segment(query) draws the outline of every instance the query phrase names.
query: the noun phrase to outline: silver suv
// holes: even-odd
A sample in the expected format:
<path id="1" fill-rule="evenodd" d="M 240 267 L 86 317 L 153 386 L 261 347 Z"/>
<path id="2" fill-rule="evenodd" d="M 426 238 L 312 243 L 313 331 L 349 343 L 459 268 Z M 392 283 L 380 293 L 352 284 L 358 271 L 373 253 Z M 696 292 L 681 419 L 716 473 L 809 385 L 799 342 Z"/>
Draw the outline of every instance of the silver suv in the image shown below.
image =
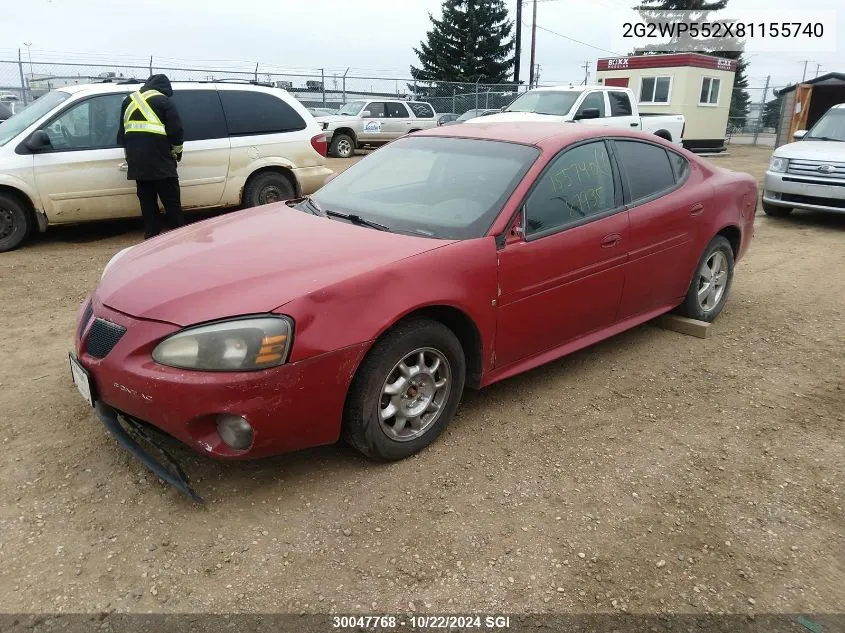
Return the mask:
<path id="1" fill-rule="evenodd" d="M 317 117 L 317 121 L 326 135 L 329 145 L 328 156 L 344 158 L 351 157 L 356 149 L 366 146 L 377 147 L 406 134 L 417 131 L 437 127 L 437 120 L 434 109 L 429 103 L 414 101 L 386 100 L 358 100 L 345 103 L 337 115 Z"/>

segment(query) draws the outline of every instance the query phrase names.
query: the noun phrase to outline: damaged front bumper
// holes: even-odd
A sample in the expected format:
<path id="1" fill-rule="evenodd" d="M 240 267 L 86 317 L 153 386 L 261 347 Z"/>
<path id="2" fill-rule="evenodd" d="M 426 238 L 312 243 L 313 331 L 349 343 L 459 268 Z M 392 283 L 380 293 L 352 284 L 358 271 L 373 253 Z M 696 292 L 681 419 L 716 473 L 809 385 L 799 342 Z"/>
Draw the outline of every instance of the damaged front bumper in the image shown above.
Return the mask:
<path id="1" fill-rule="evenodd" d="M 165 482 L 169 484 L 198 503 L 204 503 L 203 499 L 193 489 L 187 476 L 179 464 L 153 436 L 143 423 L 123 414 L 102 402 L 98 401 L 94 407 L 97 416 L 114 438 L 146 467 Z M 144 449 L 144 445 L 151 447 L 160 455 L 159 459 L 153 456 L 150 451 Z"/>

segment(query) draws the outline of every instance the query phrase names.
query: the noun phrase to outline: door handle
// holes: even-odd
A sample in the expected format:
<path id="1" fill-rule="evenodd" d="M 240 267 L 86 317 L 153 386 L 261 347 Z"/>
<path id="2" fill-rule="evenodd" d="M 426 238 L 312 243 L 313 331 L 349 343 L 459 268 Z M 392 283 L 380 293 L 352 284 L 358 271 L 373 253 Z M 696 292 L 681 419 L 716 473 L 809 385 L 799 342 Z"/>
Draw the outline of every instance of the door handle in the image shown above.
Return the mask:
<path id="1" fill-rule="evenodd" d="M 690 211 L 690 215 L 695 217 L 701 215 L 704 209 L 703 203 L 696 203 L 691 207 Z"/>
<path id="2" fill-rule="evenodd" d="M 622 240 L 622 236 L 618 234 L 611 234 L 604 237 L 601 242 L 601 248 L 611 248 L 617 246 Z"/>
<path id="3" fill-rule="evenodd" d="M 633 123 L 630 123 L 630 127 L 638 127 L 639 124 L 635 122 L 631 122 Z"/>
<path id="4" fill-rule="evenodd" d="M 120 164 L 118 168 L 121 171 L 128 171 L 128 163 L 126 162 L 124 162 Z"/>

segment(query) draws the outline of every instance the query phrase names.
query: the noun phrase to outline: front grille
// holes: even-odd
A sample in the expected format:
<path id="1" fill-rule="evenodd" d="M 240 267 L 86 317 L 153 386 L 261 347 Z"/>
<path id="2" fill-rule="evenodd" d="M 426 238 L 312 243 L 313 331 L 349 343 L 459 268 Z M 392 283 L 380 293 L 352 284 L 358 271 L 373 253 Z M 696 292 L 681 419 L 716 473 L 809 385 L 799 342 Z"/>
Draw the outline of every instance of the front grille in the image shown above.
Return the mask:
<path id="1" fill-rule="evenodd" d="M 102 319 L 98 318 L 94 320 L 89 333 L 87 341 L 86 351 L 90 356 L 100 359 L 105 357 L 114 347 L 126 332 L 126 328 Z"/>
<path id="2" fill-rule="evenodd" d="M 782 194 L 781 200 L 785 202 L 792 202 L 845 209 L 845 199 L 831 198 L 827 198 L 794 194 Z"/>
<path id="3" fill-rule="evenodd" d="M 834 178 L 845 179 L 845 163 L 837 162 L 797 159 L 789 159 L 787 173 L 795 175 L 806 176 L 811 176 L 817 178 Z M 819 168 L 824 169 L 819 172 Z"/>
<path id="4" fill-rule="evenodd" d="M 81 339 L 85 329 L 93 314 L 93 306 L 90 300 L 83 313 L 79 326 L 78 336 Z"/>

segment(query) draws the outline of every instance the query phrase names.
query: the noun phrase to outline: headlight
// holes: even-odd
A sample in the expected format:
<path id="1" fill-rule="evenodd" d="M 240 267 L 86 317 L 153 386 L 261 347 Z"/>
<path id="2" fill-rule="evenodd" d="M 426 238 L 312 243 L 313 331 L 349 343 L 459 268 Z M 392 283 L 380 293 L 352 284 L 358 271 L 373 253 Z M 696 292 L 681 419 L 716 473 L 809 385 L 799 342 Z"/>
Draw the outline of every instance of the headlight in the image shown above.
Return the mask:
<path id="1" fill-rule="evenodd" d="M 789 162 L 787 158 L 773 156 L 770 163 L 769 170 L 775 172 L 787 172 L 788 162 Z"/>
<path id="2" fill-rule="evenodd" d="M 104 277 L 106 272 L 112 264 L 127 253 L 132 247 L 128 247 L 121 250 L 114 255 L 107 263 L 103 270 L 101 275 L 101 279 Z"/>
<path id="3" fill-rule="evenodd" d="M 153 359 L 160 364 L 178 368 L 202 371 L 247 371 L 264 369 L 280 365 L 286 361 L 290 347 L 293 325 L 289 318 L 277 316 L 234 319 L 186 329 L 167 338 L 156 347 L 152 354 Z"/>

